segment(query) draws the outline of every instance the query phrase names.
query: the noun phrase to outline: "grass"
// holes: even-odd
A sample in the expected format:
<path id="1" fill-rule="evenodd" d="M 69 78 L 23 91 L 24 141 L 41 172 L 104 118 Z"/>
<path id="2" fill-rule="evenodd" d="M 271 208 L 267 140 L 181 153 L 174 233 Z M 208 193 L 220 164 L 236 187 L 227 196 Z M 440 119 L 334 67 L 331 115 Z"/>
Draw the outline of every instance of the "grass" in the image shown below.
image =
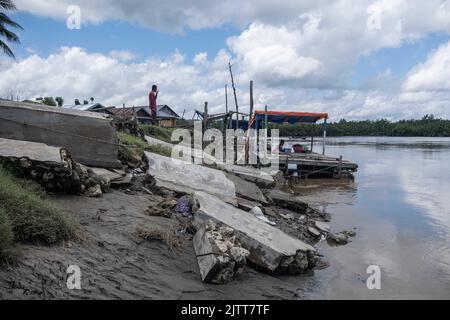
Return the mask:
<path id="1" fill-rule="evenodd" d="M 63 240 L 68 240 L 77 236 L 78 230 L 78 225 L 67 216 L 64 212 L 50 204 L 43 196 L 44 193 L 41 187 L 32 181 L 20 179 L 14 176 L 11 172 L 0 166 L 0 255 L 15 242 L 41 244 L 55 244 Z"/>
<path id="2" fill-rule="evenodd" d="M 171 136 L 174 129 L 168 128 L 162 128 L 157 126 L 149 125 L 140 125 L 140 127 L 144 132 L 144 134 L 162 140 L 166 142 L 172 143 L 171 140 Z"/>
<path id="3" fill-rule="evenodd" d="M 159 145 L 150 145 L 145 141 L 135 136 L 122 132 L 118 132 L 118 136 L 120 144 L 124 146 L 119 147 L 119 156 L 122 161 L 128 162 L 132 163 L 143 157 L 144 151 L 148 151 L 169 157 L 171 156 L 171 151 L 169 148 Z"/>

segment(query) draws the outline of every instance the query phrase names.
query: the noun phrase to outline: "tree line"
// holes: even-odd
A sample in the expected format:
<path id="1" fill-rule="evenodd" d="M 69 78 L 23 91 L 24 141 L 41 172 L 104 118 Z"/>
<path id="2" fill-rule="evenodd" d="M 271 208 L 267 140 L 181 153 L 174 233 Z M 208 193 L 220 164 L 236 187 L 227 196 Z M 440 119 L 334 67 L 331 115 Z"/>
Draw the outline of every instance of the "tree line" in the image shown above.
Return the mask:
<path id="1" fill-rule="evenodd" d="M 327 136 L 409 136 L 444 137 L 450 137 L 450 120 L 442 119 L 428 114 L 420 119 L 403 120 L 392 122 L 386 119 L 355 121 L 350 121 L 343 119 L 337 122 L 327 124 Z M 270 124 L 269 128 L 280 130 L 280 136 L 285 136 L 300 137 L 313 135 L 318 136 L 323 135 L 323 124 Z"/>

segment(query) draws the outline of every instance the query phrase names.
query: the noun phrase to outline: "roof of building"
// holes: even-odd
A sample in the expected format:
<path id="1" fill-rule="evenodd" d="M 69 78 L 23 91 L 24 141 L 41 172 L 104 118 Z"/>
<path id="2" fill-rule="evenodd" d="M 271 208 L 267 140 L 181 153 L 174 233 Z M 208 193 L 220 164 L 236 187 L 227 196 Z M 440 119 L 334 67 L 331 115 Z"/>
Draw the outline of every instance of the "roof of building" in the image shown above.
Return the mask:
<path id="1" fill-rule="evenodd" d="M 106 109 L 106 107 L 99 103 L 93 103 L 89 104 L 71 105 L 63 105 L 62 108 L 66 109 L 70 109 L 84 111 L 89 111 L 95 109 Z"/>
<path id="2" fill-rule="evenodd" d="M 323 118 L 324 120 L 328 119 L 328 113 L 297 112 L 293 112 L 273 111 L 267 111 L 257 110 L 252 117 L 250 123 L 251 127 L 257 121 L 265 121 L 266 117 L 268 122 L 278 123 L 282 123 L 287 122 L 292 124 L 295 123 L 315 123 Z"/>
<path id="3" fill-rule="evenodd" d="M 132 117 L 136 111 L 136 113 L 142 110 L 143 111 L 147 113 L 148 117 L 152 117 L 147 106 L 136 106 L 134 107 L 116 108 L 112 109 L 112 111 L 115 115 L 123 117 Z M 166 105 L 158 105 L 157 117 L 162 118 L 179 118 L 181 117 L 168 106 Z"/>

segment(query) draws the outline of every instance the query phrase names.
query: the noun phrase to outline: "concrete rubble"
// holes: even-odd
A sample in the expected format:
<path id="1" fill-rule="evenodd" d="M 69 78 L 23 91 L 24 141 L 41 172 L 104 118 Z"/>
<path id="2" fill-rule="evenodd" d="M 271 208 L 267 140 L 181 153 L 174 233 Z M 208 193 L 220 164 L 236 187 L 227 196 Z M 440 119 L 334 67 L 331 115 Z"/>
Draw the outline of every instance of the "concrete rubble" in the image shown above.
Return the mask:
<path id="1" fill-rule="evenodd" d="M 0 100 L 0 138 L 20 140 L 42 143 L 52 146 L 65 148 L 70 151 L 72 158 L 79 163 L 90 166 L 103 167 L 120 167 L 118 156 L 118 141 L 113 120 L 105 115 L 97 113 L 52 107 L 41 105 L 3 100 Z"/>
<path id="2" fill-rule="evenodd" d="M 236 204 L 235 186 L 225 175 L 222 171 L 184 162 L 179 160 L 166 157 L 145 151 L 149 166 L 148 173 L 154 176 L 156 180 L 156 186 L 172 190 L 179 193 L 190 194 L 195 191 L 204 190 L 209 193 L 216 196 L 222 200 L 229 203 Z"/>
<path id="3" fill-rule="evenodd" d="M 231 281 L 239 274 L 243 272 L 246 264 L 246 258 L 250 253 L 240 245 L 232 228 L 223 225 L 221 226 L 209 220 L 198 230 L 193 239 L 193 242 L 196 253 L 198 263 L 201 277 L 203 282 L 218 284 L 223 284 Z"/>
<path id="4" fill-rule="evenodd" d="M 218 198 L 205 192 L 197 191 L 193 195 L 195 203 L 194 214 L 194 224 L 200 226 L 210 220 L 221 223 L 234 229 L 236 236 L 239 240 L 244 248 L 250 252 L 248 260 L 260 267 L 270 272 L 296 274 L 303 273 L 314 267 L 317 260 L 314 248 L 300 240 L 290 236 L 275 227 L 271 226 L 260 220 L 250 213 L 241 210 L 231 205 L 226 203 Z"/>
<path id="5" fill-rule="evenodd" d="M 243 179 L 256 184 L 260 187 L 265 188 L 270 188 L 274 186 L 275 182 L 273 176 L 266 171 L 262 169 L 252 168 L 254 167 L 225 164 L 226 165 L 219 165 L 219 168 L 222 169 Z"/>
<path id="6" fill-rule="evenodd" d="M 229 173 L 225 176 L 235 184 L 236 194 L 241 197 L 249 200 L 258 202 L 263 204 L 267 204 L 267 200 L 262 192 L 259 187 L 255 184 L 247 181 L 237 176 Z"/>
<path id="7" fill-rule="evenodd" d="M 64 148 L 53 147 L 45 144 L 32 142 L 0 138 L 0 163 L 20 174 L 39 183 L 49 190 L 77 193 L 95 197 L 101 196 L 104 191 L 108 190 L 109 184 L 107 180 L 98 176 L 91 170 L 73 161 L 68 151 Z"/>
<path id="8" fill-rule="evenodd" d="M 289 209 L 296 212 L 304 213 L 308 208 L 308 204 L 303 201 L 297 197 L 285 192 L 275 189 L 267 191 L 266 195 L 272 200 L 274 204 L 280 207 Z"/>

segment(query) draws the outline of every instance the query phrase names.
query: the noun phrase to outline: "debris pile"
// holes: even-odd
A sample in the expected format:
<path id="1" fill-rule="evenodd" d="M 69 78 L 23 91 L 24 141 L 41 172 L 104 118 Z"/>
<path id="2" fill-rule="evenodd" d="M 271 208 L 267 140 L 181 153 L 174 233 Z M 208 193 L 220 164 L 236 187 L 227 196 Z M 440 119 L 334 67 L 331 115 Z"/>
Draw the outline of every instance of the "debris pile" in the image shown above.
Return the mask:
<path id="1" fill-rule="evenodd" d="M 111 168 L 121 167 L 117 158 L 118 154 L 117 137 L 116 129 L 112 119 L 102 114 L 77 110 L 51 107 L 43 105 L 31 104 L 0 99 L 0 138 L 21 140 L 46 144 L 52 146 L 67 148 L 74 160 L 84 165 Z"/>
<path id="2" fill-rule="evenodd" d="M 193 196 L 196 203 L 194 210 L 194 223 L 200 226 L 210 220 L 226 225 L 234 229 L 236 235 L 243 247 L 247 249 L 250 253 L 248 260 L 265 270 L 277 273 L 303 273 L 313 268 L 317 260 L 315 259 L 316 251 L 313 247 L 297 238 L 291 236 L 279 229 L 270 225 L 251 214 L 222 201 L 218 198 L 205 192 L 196 191 Z"/>
<path id="3" fill-rule="evenodd" d="M 53 147 L 40 143 L 0 138 L 0 163 L 6 167 L 11 169 L 16 173 L 22 176 L 33 180 L 44 186 L 47 190 L 54 191 L 60 191 L 83 194 L 89 196 L 95 197 L 99 196 L 109 188 L 109 184 L 107 180 L 97 175 L 91 170 L 84 166 L 74 161 L 66 149 Z"/>
<path id="4" fill-rule="evenodd" d="M 246 263 L 246 257 L 250 254 L 248 250 L 244 249 L 240 244 L 233 229 L 227 226 L 216 224 L 210 220 L 198 230 L 193 239 L 195 249 L 201 276 L 203 282 L 218 284 L 223 284 L 231 281 L 244 270 Z"/>

